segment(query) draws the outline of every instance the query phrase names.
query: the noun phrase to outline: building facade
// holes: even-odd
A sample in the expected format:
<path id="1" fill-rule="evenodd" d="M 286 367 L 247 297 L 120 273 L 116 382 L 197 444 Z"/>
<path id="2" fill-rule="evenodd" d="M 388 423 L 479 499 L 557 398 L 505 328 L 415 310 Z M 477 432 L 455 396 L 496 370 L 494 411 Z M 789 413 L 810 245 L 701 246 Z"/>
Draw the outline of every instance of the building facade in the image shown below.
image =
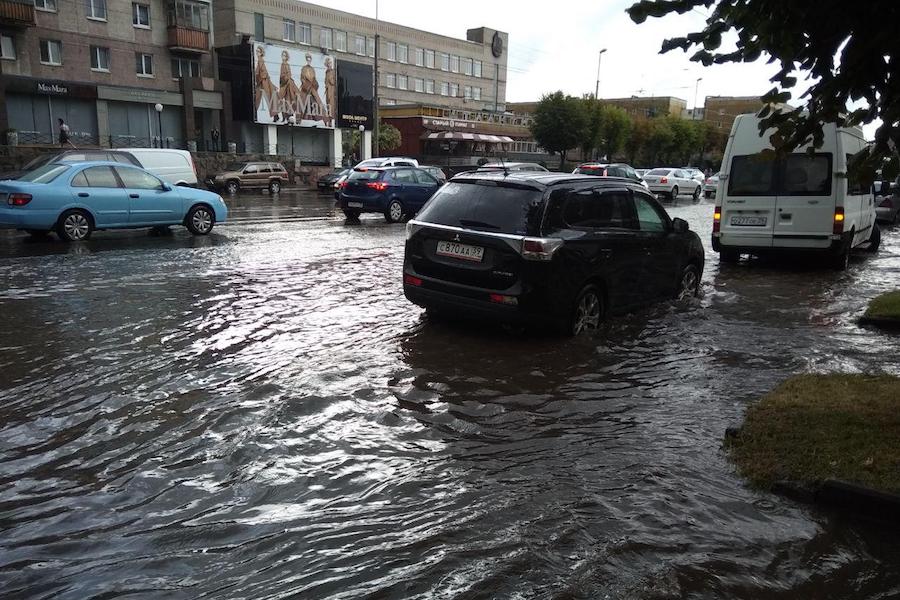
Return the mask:
<path id="1" fill-rule="evenodd" d="M 189 140 L 202 145 L 213 142 L 213 130 L 219 130 L 222 111 L 227 109 L 221 87 L 213 78 L 211 12 L 209 0 L 142 0 L 134 3 L 115 0 L 0 0 L 0 74 L 0 130 L 15 129 L 20 143 L 48 144 L 58 142 L 57 118 L 67 121 L 74 144 L 121 147 L 167 145 L 184 148 Z"/>
<path id="2" fill-rule="evenodd" d="M 718 132 L 726 135 L 730 134 L 733 123 L 736 117 L 741 114 L 758 113 L 765 105 L 758 96 L 706 96 L 702 118 Z"/>

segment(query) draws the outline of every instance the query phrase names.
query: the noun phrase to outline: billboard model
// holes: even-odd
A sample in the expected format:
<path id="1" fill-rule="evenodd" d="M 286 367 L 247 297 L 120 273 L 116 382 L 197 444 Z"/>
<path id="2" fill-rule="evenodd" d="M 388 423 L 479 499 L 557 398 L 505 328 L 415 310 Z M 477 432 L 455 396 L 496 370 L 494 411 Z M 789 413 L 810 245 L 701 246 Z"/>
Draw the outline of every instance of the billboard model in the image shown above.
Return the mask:
<path id="1" fill-rule="evenodd" d="M 306 127 L 334 128 L 337 111 L 337 75 L 334 57 L 302 48 L 291 48 L 256 42 L 253 47 L 254 121 L 263 124 L 290 124 L 293 115 L 296 125 Z M 273 79 L 271 74 L 278 74 L 277 79 Z"/>

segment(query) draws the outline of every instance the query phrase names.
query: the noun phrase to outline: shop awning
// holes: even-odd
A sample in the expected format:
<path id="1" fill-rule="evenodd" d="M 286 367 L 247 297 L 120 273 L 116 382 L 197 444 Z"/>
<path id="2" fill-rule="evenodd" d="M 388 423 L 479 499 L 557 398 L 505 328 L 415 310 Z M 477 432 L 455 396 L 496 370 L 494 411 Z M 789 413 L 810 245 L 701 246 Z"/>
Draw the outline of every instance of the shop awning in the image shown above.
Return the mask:
<path id="1" fill-rule="evenodd" d="M 488 134 L 457 132 L 450 132 L 444 131 L 442 132 L 434 132 L 423 135 L 422 139 L 442 141 L 445 140 L 482 142 L 487 143 L 511 143 L 515 140 L 507 136 L 501 136 Z"/>

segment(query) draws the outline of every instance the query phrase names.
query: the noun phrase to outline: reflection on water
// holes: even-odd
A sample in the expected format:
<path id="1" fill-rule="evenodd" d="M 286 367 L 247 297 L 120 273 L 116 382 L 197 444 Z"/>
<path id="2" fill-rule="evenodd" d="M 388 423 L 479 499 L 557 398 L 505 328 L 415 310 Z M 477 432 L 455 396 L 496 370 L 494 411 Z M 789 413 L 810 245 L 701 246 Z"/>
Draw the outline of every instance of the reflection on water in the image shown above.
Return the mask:
<path id="1" fill-rule="evenodd" d="M 744 262 L 721 270 L 710 251 L 701 299 L 657 306 L 608 324 L 595 336 L 572 340 L 430 321 L 403 299 L 399 279 L 404 228 L 369 218 L 351 229 L 337 219 L 313 223 L 245 224 L 199 240 L 178 232 L 162 239 L 130 233 L 101 235 L 74 254 L 4 239 L 0 273 L 7 285 L 0 293 L 0 520 L 0 589 L 5 597 L 114 597 L 490 598 L 883 597 L 900 594 L 900 552 L 890 533 L 745 488 L 720 449 L 724 428 L 740 420 L 745 405 L 789 373 L 835 369 L 900 373 L 898 340 L 854 325 L 868 298 L 900 280 L 900 234 L 888 231 L 879 256 L 858 260 L 846 274 Z M 670 210 L 708 238 L 709 203 Z"/>

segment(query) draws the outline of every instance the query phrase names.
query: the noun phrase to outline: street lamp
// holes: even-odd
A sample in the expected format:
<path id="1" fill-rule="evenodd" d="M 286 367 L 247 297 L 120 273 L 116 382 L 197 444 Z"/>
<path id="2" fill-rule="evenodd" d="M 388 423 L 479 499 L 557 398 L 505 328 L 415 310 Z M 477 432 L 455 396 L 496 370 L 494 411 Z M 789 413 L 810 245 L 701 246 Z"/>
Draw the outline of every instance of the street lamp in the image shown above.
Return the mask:
<path id="1" fill-rule="evenodd" d="M 158 117 L 159 141 L 159 147 L 162 148 L 162 143 L 163 137 L 161 119 L 161 114 L 164 106 L 160 103 L 156 103 L 154 107 L 157 113 Z"/>
<path id="2" fill-rule="evenodd" d="M 697 98 L 698 92 L 699 82 L 702 81 L 702 77 L 696 78 L 695 87 L 695 94 L 694 99 L 692 116 L 692 120 L 695 120 L 697 112 Z"/>
<path id="3" fill-rule="evenodd" d="M 359 160 L 362 160 L 363 153 L 364 135 L 365 128 L 363 124 L 358 125 L 359 135 L 359 139 L 358 143 L 359 149 L 359 157 L 358 155 Z"/>
<path id="4" fill-rule="evenodd" d="M 290 114 L 288 118 L 288 122 L 290 126 L 296 126 L 296 118 L 295 114 Z M 289 130 L 290 137 L 291 141 L 291 156 L 294 157 L 294 142 L 293 131 Z"/>
<path id="5" fill-rule="evenodd" d="M 595 91 L 595 99 L 599 99 L 599 87 L 600 67 L 602 56 L 608 49 L 604 48 L 599 51 L 598 58 L 598 64 L 596 84 Z"/>

